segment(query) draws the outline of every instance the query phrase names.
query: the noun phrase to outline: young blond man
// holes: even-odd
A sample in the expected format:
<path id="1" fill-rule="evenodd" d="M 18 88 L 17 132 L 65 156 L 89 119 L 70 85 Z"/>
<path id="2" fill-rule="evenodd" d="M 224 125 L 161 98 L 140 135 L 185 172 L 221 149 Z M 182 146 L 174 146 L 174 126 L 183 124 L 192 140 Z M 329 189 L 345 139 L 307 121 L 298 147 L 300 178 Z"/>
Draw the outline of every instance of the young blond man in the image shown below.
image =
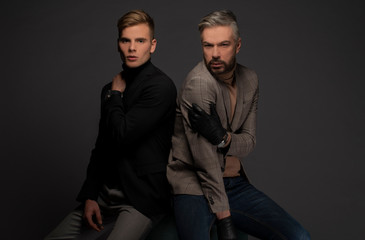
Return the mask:
<path id="1" fill-rule="evenodd" d="M 176 87 L 169 77 L 151 63 L 151 54 L 155 51 L 157 42 L 154 36 L 154 21 L 146 12 L 139 10 L 133 10 L 121 17 L 118 22 L 118 48 L 123 64 L 123 71 L 119 74 L 109 83 L 103 87 L 101 95 L 101 110 L 98 135 L 87 170 L 87 177 L 76 199 L 81 202 L 80 206 L 69 214 L 45 239 L 99 239 L 118 240 L 145 239 L 153 227 L 168 211 L 170 206 L 169 191 L 166 175 L 166 166 L 171 144 L 171 138 L 175 113 Z"/>

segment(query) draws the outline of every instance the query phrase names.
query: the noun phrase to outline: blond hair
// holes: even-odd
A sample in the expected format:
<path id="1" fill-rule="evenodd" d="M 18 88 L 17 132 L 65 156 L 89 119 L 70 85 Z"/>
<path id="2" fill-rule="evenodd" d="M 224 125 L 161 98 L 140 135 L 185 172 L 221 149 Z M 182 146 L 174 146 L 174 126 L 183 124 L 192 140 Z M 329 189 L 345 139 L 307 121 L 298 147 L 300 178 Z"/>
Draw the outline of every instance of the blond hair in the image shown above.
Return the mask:
<path id="1" fill-rule="evenodd" d="M 152 40 L 154 37 L 154 22 L 152 18 L 147 13 L 142 10 L 132 10 L 125 14 L 119 19 L 117 24 L 119 36 L 120 37 L 123 30 L 128 27 L 140 24 L 147 24 L 150 30 L 151 38 Z"/>

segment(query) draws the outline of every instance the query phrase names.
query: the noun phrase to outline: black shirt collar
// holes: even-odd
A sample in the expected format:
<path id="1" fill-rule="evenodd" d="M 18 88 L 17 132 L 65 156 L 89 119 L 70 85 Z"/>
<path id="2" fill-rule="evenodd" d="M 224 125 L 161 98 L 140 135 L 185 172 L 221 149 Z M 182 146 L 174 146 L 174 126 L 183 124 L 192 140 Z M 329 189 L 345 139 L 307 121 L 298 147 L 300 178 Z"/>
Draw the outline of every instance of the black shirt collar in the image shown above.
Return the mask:
<path id="1" fill-rule="evenodd" d="M 145 62 L 145 63 L 140 66 L 135 68 L 132 68 L 128 67 L 124 62 L 122 66 L 123 67 L 122 76 L 127 82 L 132 80 L 144 69 L 150 64 L 151 60 L 150 58 L 149 60 Z"/>

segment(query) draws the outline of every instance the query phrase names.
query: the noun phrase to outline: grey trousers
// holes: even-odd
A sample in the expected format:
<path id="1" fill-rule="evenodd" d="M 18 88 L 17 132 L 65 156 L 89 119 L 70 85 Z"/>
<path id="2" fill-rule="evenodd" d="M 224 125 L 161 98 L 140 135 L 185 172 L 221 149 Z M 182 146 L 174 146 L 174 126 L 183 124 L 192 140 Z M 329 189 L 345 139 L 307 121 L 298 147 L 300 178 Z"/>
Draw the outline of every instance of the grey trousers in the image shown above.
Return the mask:
<path id="1" fill-rule="evenodd" d="M 98 232 L 88 226 L 83 217 L 83 209 L 77 209 L 73 211 L 63 219 L 63 220 L 49 235 L 45 237 L 45 240 L 72 239 L 76 239 L 80 240 L 84 239 L 91 240 L 141 240 L 145 239 L 148 235 L 152 228 L 158 221 L 152 222 L 152 220 L 141 213 L 132 206 L 127 204 L 123 203 L 124 196 L 120 190 L 110 189 L 104 185 L 103 190 L 97 201 L 99 205 L 103 219 L 104 230 Z"/>

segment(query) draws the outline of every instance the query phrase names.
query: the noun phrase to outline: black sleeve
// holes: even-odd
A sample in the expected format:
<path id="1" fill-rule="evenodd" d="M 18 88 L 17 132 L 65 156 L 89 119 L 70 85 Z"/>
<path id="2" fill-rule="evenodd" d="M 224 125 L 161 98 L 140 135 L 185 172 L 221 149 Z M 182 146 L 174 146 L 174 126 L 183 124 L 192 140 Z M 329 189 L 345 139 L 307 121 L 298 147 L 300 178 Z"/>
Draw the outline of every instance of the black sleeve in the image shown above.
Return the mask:
<path id="1" fill-rule="evenodd" d="M 171 116 L 171 110 L 175 111 L 174 106 L 176 98 L 176 88 L 169 80 L 163 79 L 151 79 L 149 84 L 144 85 L 137 100 L 133 104 L 126 112 L 126 110 L 121 97 L 117 95 L 111 95 L 105 104 L 106 122 L 107 129 L 115 142 L 126 145 L 133 144 L 151 132 L 168 117 Z"/>
<path id="2" fill-rule="evenodd" d="M 104 166 L 102 163 L 102 156 L 107 152 L 105 149 L 106 141 L 105 132 L 106 134 L 105 125 L 105 117 L 103 114 L 104 110 L 104 106 L 106 98 L 105 98 L 107 90 L 111 88 L 111 84 L 107 84 L 103 89 L 101 95 L 101 106 L 98 133 L 97 139 L 93 150 L 92 150 L 89 164 L 87 168 L 87 176 L 77 197 L 77 201 L 83 202 L 88 199 L 97 200 L 98 194 L 99 191 L 103 182 L 102 179 L 102 171 L 101 171 Z"/>

